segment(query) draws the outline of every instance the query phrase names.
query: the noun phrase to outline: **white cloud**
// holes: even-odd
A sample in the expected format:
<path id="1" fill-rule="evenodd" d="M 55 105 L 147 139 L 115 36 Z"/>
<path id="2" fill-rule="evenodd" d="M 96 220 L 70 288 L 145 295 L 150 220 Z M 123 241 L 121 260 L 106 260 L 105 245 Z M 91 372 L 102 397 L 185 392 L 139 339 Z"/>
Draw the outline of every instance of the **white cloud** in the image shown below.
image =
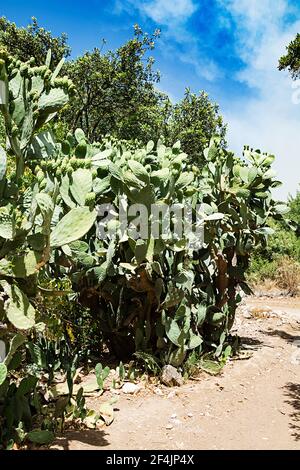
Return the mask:
<path id="1" fill-rule="evenodd" d="M 284 18 L 291 10 L 288 0 L 279 0 L 275 2 L 270 0 L 219 0 L 220 4 L 230 13 L 235 23 L 236 31 L 235 35 L 237 52 L 246 63 L 245 67 L 235 78 L 251 87 L 255 93 L 255 97 L 250 99 L 241 106 L 240 103 L 232 103 L 231 109 L 225 110 L 225 118 L 229 125 L 229 145 L 236 151 L 241 152 L 244 144 L 248 144 L 254 147 L 275 154 L 278 177 L 284 184 L 282 188 L 278 190 L 278 197 L 286 197 L 289 192 L 294 194 L 300 181 L 300 176 L 298 172 L 300 157 L 300 104 L 296 105 L 292 98 L 295 91 L 292 87 L 292 80 L 286 73 L 277 71 L 278 60 L 285 50 L 286 46 L 300 29 L 300 22 L 295 21 L 287 27 Z"/>
<path id="2" fill-rule="evenodd" d="M 163 26 L 163 33 L 160 41 L 162 53 L 168 58 L 174 57 L 183 63 L 192 65 L 198 77 L 203 78 L 208 81 L 212 81 L 221 76 L 221 73 L 216 63 L 211 59 L 206 58 L 202 52 L 200 39 L 198 35 L 194 35 L 189 29 L 188 22 L 193 15 L 197 14 L 201 14 L 199 7 L 199 1 L 193 0 L 125 0 L 121 2 L 117 0 L 115 7 L 117 13 L 125 10 L 130 13 L 134 9 L 138 11 L 142 16 L 151 20 L 159 27 Z"/>
<path id="3" fill-rule="evenodd" d="M 192 0 L 153 0 L 149 2 L 139 2 L 139 8 L 151 19 L 159 24 L 164 25 L 169 25 L 170 22 L 183 23 L 193 15 L 196 11 L 198 7 Z"/>

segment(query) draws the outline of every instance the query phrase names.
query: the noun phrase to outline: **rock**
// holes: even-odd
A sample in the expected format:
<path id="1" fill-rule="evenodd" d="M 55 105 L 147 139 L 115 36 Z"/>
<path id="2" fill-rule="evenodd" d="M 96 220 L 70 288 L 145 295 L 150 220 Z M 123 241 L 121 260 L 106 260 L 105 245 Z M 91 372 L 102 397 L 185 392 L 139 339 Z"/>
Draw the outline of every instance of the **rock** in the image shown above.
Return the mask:
<path id="1" fill-rule="evenodd" d="M 161 389 L 157 387 L 157 388 L 154 389 L 154 393 L 157 395 L 162 396 L 164 395 Z"/>
<path id="2" fill-rule="evenodd" d="M 176 395 L 176 391 L 171 391 L 167 396 L 168 399 L 174 398 Z"/>
<path id="3" fill-rule="evenodd" d="M 193 413 L 190 412 L 186 415 L 191 418 L 192 416 L 193 418 Z"/>
<path id="4" fill-rule="evenodd" d="M 173 429 L 173 425 L 171 424 L 167 424 L 166 427 L 166 429 L 170 429 L 169 430 Z"/>
<path id="5" fill-rule="evenodd" d="M 173 419 L 177 418 L 177 414 L 175 413 L 171 415 L 171 419 Z"/>
<path id="6" fill-rule="evenodd" d="M 182 376 L 176 369 L 176 368 L 170 365 L 167 365 L 163 367 L 160 378 L 161 382 L 167 386 L 179 386 L 183 385 L 183 380 Z"/>
<path id="7" fill-rule="evenodd" d="M 140 387 L 139 386 L 135 384 L 130 382 L 125 382 L 122 388 L 122 391 L 126 394 L 132 394 L 137 393 L 140 389 Z"/>

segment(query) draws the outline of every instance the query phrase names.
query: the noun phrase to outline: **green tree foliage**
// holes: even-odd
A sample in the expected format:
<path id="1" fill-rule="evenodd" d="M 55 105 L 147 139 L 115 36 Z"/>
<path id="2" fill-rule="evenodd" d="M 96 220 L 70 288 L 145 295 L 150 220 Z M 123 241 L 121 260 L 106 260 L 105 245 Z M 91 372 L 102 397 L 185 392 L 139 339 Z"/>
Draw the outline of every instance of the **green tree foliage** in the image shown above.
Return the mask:
<path id="1" fill-rule="evenodd" d="M 219 114 L 219 108 L 217 104 L 213 103 L 209 100 L 208 94 L 203 91 L 198 95 L 193 93 L 187 87 L 183 100 L 173 106 L 171 111 L 171 115 L 168 123 L 167 130 L 169 144 L 178 140 L 180 140 L 183 149 L 189 156 L 194 163 L 204 162 L 203 157 L 203 151 L 208 144 L 212 135 L 219 136 L 224 144 L 226 129 L 222 118 Z"/>
<path id="2" fill-rule="evenodd" d="M 296 197 L 290 197 L 288 204 L 289 211 L 288 214 L 288 222 L 284 220 L 280 221 L 270 220 L 269 223 L 274 230 L 274 234 L 269 237 L 268 245 L 260 247 L 255 251 L 252 259 L 249 277 L 251 281 L 258 284 L 267 278 L 272 279 L 276 281 L 278 277 L 278 271 L 283 262 L 295 263 L 295 265 L 300 262 L 300 192 L 297 192 Z"/>
<path id="3" fill-rule="evenodd" d="M 290 212 L 289 214 L 290 218 L 293 222 L 297 224 L 298 228 L 297 233 L 298 231 L 300 235 L 300 193 L 298 190 L 297 193 L 295 197 L 294 198 L 290 198 L 289 203 Z"/>
<path id="4" fill-rule="evenodd" d="M 153 58 L 146 55 L 154 48 L 155 39 L 159 36 L 159 31 L 155 31 L 152 37 L 142 33 L 139 27 L 135 25 L 135 36 L 114 52 L 110 51 L 104 54 L 97 48 L 66 64 L 66 71 L 77 87 L 77 97 L 70 104 L 64 115 L 65 121 L 73 131 L 80 126 L 90 140 L 96 140 L 109 133 L 121 139 L 137 139 L 141 141 L 147 141 L 152 137 L 158 138 L 164 127 L 165 111 L 170 105 L 168 97 L 156 89 L 155 85 L 159 80 L 159 74 L 153 71 Z"/>
<path id="5" fill-rule="evenodd" d="M 4 17 L 0 17 L 0 45 L 5 47 L 10 54 L 23 61 L 27 61 L 33 56 L 37 65 L 44 65 L 48 49 L 51 49 L 52 53 L 51 67 L 55 67 L 62 58 L 70 56 L 70 48 L 67 44 L 67 37 L 64 33 L 57 37 L 54 37 L 51 32 L 39 26 L 36 18 L 32 17 L 32 23 L 25 27 L 17 27 L 15 23 L 11 22 Z"/>
<path id="6" fill-rule="evenodd" d="M 279 70 L 285 70 L 287 69 L 290 73 L 293 79 L 296 79 L 300 77 L 300 34 L 298 33 L 293 41 L 292 40 L 286 49 L 287 51 L 286 55 L 282 56 L 279 60 L 279 67 L 278 65 Z"/>
<path id="7" fill-rule="evenodd" d="M 151 36 L 144 32 L 135 24 L 134 37 L 116 50 L 103 53 L 101 48 L 97 48 L 65 64 L 64 71 L 73 81 L 78 92 L 68 106 L 55 120 L 56 135 L 62 140 L 70 128 L 74 132 L 77 127 L 81 127 L 90 141 L 96 141 L 108 134 L 123 140 L 136 140 L 145 145 L 150 140 L 157 141 L 161 136 L 169 146 L 180 138 L 182 142 L 182 148 L 196 164 L 203 162 L 203 151 L 213 135 L 221 136 L 223 144 L 226 130 L 216 104 L 211 102 L 204 92 L 197 95 L 187 89 L 184 98 L 174 105 L 167 95 L 158 90 L 157 85 L 160 79 L 159 73 L 153 69 L 154 60 L 150 55 L 160 34 L 158 29 Z M 0 20 L 0 43 L 14 56 L 25 61 L 34 56 L 37 65 L 44 64 L 47 50 L 51 48 L 52 54 L 51 66 L 55 66 L 61 58 L 70 56 L 70 48 L 65 34 L 55 38 L 50 32 L 39 26 L 35 18 L 26 28 L 20 28 L 2 16 Z"/>

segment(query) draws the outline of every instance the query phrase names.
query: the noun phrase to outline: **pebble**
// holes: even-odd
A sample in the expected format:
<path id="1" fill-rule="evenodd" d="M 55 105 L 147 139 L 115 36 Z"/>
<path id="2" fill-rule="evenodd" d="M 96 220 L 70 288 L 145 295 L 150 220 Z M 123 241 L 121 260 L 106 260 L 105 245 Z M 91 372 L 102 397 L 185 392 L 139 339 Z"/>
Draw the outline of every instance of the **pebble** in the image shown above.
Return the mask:
<path id="1" fill-rule="evenodd" d="M 132 394 L 137 393 L 140 389 L 140 387 L 139 386 L 135 384 L 130 382 L 125 382 L 122 388 L 122 391 L 126 394 Z"/>

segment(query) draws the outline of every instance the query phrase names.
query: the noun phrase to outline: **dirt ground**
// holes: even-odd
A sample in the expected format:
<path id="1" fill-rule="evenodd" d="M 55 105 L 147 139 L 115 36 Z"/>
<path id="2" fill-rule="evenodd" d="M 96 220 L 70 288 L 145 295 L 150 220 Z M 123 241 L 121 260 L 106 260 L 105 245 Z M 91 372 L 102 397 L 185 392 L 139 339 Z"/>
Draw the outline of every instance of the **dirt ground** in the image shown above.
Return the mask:
<path id="1" fill-rule="evenodd" d="M 250 298 L 243 304 L 237 317 L 235 329 L 242 339 L 245 351 L 244 359 L 232 360 L 227 364 L 219 376 L 211 376 L 203 372 L 194 380 L 190 380 L 181 387 L 169 388 L 162 386 L 149 390 L 143 389 L 133 396 L 128 396 L 121 392 L 115 407 L 115 419 L 111 425 L 99 430 L 67 431 L 63 437 L 57 439 L 53 447 L 57 449 L 115 449 L 150 449 L 182 450 L 199 449 L 300 449 L 300 301 L 287 299 Z M 94 398 L 90 404 L 96 409 L 97 403 Z M 99 403 L 105 399 L 100 396 Z"/>

